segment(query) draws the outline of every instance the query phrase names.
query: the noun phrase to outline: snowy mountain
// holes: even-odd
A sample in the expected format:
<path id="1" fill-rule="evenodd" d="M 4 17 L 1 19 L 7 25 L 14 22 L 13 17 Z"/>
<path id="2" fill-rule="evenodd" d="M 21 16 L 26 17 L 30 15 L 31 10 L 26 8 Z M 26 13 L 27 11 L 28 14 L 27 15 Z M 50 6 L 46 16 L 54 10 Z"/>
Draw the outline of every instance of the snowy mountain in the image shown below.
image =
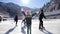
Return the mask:
<path id="1" fill-rule="evenodd" d="M 45 5 L 44 5 L 42 9 L 44 10 L 45 14 L 47 17 L 48 18 L 58 18 L 59 20 L 60 16 L 60 0 L 51 0 L 50 2 Z"/>
<path id="2" fill-rule="evenodd" d="M 14 17 L 16 14 L 17 12 L 19 17 L 20 15 L 21 17 L 21 7 L 19 5 L 12 3 L 6 3 L 0 2 L 0 12 L 2 12 L 4 14 L 9 14 L 10 17 Z"/>
<path id="3" fill-rule="evenodd" d="M 34 9 L 24 6 L 20 6 L 16 4 L 12 3 L 6 3 L 0 2 L 0 12 L 4 13 L 9 14 L 10 17 L 14 17 L 16 14 L 17 12 L 20 19 L 21 18 L 22 18 L 21 8 L 23 8 L 25 10 L 30 10 L 32 14 L 33 13 L 39 10 L 35 9 Z"/>

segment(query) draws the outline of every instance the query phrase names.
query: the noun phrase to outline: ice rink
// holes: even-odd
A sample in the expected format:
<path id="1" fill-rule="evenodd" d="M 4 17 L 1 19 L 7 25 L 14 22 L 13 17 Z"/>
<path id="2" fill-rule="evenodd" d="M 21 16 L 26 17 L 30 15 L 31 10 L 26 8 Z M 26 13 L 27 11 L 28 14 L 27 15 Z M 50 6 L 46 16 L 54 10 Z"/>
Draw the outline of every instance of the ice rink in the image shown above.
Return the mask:
<path id="1" fill-rule="evenodd" d="M 60 34 L 60 19 L 45 19 L 43 21 L 44 23 L 45 30 L 42 31 L 41 30 L 39 30 L 39 20 L 35 19 L 35 20 L 32 20 L 32 28 L 31 29 L 33 30 L 31 32 L 32 34 Z M 18 24 L 17 24 L 18 26 L 15 26 L 15 23 L 14 20 L 7 20 L 7 21 L 3 21 L 0 23 L 0 34 L 26 34 L 27 32 L 26 30 L 27 30 L 27 28 L 24 28 L 23 26 L 24 26 L 23 23 L 21 24 L 21 22 L 22 20 L 20 20 L 18 21 Z M 22 28 L 23 27 L 23 28 Z"/>

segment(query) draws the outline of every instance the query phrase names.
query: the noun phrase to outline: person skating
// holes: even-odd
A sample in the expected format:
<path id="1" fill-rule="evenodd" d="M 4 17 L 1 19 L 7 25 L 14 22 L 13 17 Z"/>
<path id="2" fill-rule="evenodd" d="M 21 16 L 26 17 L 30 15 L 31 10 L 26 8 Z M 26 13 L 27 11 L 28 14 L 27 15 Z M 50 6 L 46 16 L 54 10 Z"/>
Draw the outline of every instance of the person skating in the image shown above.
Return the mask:
<path id="1" fill-rule="evenodd" d="M 40 29 L 44 28 L 43 24 L 43 20 L 41 19 L 45 18 L 46 19 L 45 15 L 44 14 L 42 9 L 41 12 L 39 16 L 39 21 L 40 21 L 39 25 L 39 29 Z"/>
<path id="2" fill-rule="evenodd" d="M 17 25 L 18 19 L 18 15 L 16 15 L 14 19 L 15 23 L 16 21 L 16 27 Z"/>
<path id="3" fill-rule="evenodd" d="M 27 34 L 29 34 L 30 31 L 30 34 L 31 34 L 31 21 L 32 17 L 30 13 L 28 11 L 27 14 L 25 18 L 27 26 Z"/>
<path id="4" fill-rule="evenodd" d="M 22 12 L 25 16 L 25 18 L 27 26 L 27 34 L 29 34 L 30 33 L 31 34 L 31 25 L 32 23 L 31 24 L 32 18 L 36 13 L 32 14 L 28 11 L 26 15 L 24 12 Z"/>

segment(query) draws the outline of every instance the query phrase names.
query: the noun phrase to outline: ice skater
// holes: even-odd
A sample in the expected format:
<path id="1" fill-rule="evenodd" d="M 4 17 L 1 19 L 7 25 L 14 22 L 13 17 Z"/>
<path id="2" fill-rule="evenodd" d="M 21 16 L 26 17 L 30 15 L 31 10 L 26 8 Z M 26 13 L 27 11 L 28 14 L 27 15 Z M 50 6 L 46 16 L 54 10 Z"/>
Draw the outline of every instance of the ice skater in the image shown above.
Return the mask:
<path id="1" fill-rule="evenodd" d="M 31 34 L 31 26 L 32 22 L 31 24 L 32 18 L 36 13 L 32 14 L 30 14 L 32 13 L 28 11 L 26 15 L 25 12 L 21 12 L 25 15 L 25 18 L 27 26 L 27 34 Z"/>
<path id="2" fill-rule="evenodd" d="M 15 23 L 16 21 L 16 27 L 17 25 L 18 19 L 18 15 L 16 15 L 14 19 Z"/>
<path id="3" fill-rule="evenodd" d="M 45 20 L 46 18 L 44 14 L 42 9 L 41 12 L 39 16 L 39 21 L 40 21 L 39 25 L 39 29 L 43 29 L 44 28 L 43 24 L 43 20 L 42 20 L 44 16 Z"/>

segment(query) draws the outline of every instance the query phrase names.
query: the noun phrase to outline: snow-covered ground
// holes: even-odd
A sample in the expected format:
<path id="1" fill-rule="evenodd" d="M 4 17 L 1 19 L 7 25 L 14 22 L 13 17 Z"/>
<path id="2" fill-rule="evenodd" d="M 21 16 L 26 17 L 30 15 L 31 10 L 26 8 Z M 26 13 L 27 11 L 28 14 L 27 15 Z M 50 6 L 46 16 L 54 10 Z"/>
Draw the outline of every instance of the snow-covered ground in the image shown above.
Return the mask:
<path id="1" fill-rule="evenodd" d="M 45 30 L 42 31 L 41 30 L 40 31 L 38 27 L 39 27 L 39 20 L 36 19 L 36 20 L 32 20 L 32 31 L 31 32 L 32 34 L 60 34 L 60 19 L 45 19 L 43 21 L 44 23 Z M 20 20 L 18 21 L 18 24 L 17 24 L 18 26 L 15 26 L 15 22 L 12 20 L 3 21 L 0 23 L 0 34 L 26 34 L 27 31 L 26 31 L 26 28 L 23 27 L 23 24 L 21 25 L 21 22 L 22 20 Z M 22 27 L 23 27 L 23 28 Z"/>

